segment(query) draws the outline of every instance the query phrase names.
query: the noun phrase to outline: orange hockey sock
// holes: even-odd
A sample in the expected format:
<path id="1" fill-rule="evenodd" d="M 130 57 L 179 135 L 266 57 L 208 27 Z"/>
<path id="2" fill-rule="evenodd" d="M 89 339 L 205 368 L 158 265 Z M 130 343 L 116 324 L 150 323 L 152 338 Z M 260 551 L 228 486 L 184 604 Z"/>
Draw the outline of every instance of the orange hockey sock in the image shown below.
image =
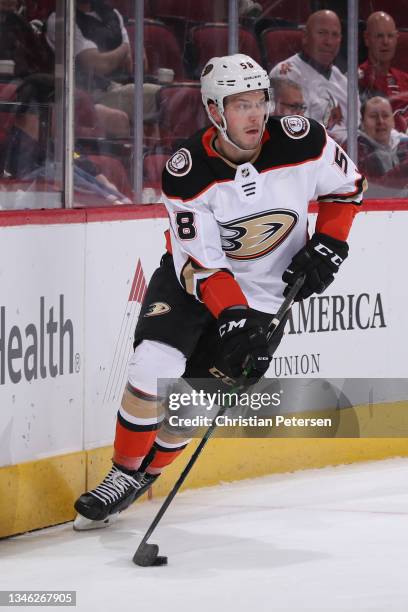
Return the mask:
<path id="1" fill-rule="evenodd" d="M 152 447 L 163 417 L 159 408 L 159 402 L 157 397 L 146 394 L 128 384 L 123 397 L 122 404 L 117 415 L 116 432 L 114 446 L 113 462 L 118 465 L 130 470 L 137 470 L 145 457 Z"/>
<path id="2" fill-rule="evenodd" d="M 161 439 L 162 438 L 157 437 L 154 443 L 153 447 L 155 451 L 154 457 L 147 467 L 146 472 L 150 474 L 160 474 L 163 469 L 174 461 L 182 452 L 186 447 L 190 440 L 180 440 L 176 442 L 170 443 Z"/>

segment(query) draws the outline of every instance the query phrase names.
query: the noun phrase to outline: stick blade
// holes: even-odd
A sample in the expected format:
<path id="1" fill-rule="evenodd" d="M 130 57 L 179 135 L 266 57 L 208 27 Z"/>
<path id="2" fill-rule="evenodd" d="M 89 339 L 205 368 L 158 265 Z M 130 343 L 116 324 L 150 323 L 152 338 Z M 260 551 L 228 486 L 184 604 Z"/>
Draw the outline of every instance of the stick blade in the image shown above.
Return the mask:
<path id="1" fill-rule="evenodd" d="M 145 567 L 167 565 L 167 557 L 158 555 L 159 551 L 159 546 L 156 544 L 152 544 L 144 543 L 139 546 L 135 553 L 133 557 L 133 561 L 137 566 Z"/>

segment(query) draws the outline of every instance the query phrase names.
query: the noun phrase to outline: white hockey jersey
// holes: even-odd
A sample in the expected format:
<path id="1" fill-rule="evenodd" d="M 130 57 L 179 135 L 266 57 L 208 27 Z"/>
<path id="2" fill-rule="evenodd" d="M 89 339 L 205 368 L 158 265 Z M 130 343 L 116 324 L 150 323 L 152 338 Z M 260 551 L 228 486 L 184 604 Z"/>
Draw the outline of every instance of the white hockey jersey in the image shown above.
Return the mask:
<path id="1" fill-rule="evenodd" d="M 218 271 L 226 271 L 234 276 L 251 307 L 266 313 L 276 313 L 283 300 L 284 284 L 281 277 L 295 253 L 305 245 L 307 237 L 308 204 L 311 199 L 333 202 L 327 206 L 353 207 L 362 201 L 363 179 L 352 161 L 328 135 L 319 123 L 297 116 L 284 117 L 271 117 L 267 124 L 259 153 L 249 162 L 236 165 L 220 156 L 212 146 L 218 131 L 213 127 L 199 132 L 169 159 L 163 173 L 163 201 L 169 214 L 170 224 L 171 249 L 179 281 L 187 291 L 200 299 L 200 283 Z"/>
<path id="2" fill-rule="evenodd" d="M 346 142 L 347 134 L 347 78 L 335 65 L 324 73 L 313 66 L 302 53 L 298 53 L 277 64 L 270 72 L 270 78 L 280 77 L 292 79 L 301 85 L 307 109 L 305 114 L 323 124 L 334 139 L 340 143 Z"/>

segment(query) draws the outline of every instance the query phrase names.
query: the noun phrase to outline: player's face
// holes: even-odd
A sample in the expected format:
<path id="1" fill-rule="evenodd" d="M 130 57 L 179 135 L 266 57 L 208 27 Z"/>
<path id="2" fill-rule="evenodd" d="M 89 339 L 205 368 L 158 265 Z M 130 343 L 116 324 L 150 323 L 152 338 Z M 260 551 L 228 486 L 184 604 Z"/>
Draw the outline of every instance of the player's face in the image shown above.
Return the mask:
<path id="1" fill-rule="evenodd" d="M 391 107 L 387 99 L 374 98 L 367 102 L 363 120 L 362 123 L 364 131 L 366 132 L 368 136 L 378 142 L 379 144 L 388 145 L 390 140 L 391 129 L 394 128 L 394 120 Z"/>
<path id="2" fill-rule="evenodd" d="M 303 41 L 303 46 L 305 51 L 309 56 L 320 64 L 326 67 L 333 63 L 339 51 L 341 40 L 341 27 L 337 18 L 333 15 L 323 15 L 311 21 L 307 27 Z"/>
<path id="3" fill-rule="evenodd" d="M 224 115 L 227 122 L 227 131 L 230 139 L 243 150 L 247 150 L 256 149 L 262 137 L 264 126 L 264 118 L 268 111 L 266 98 L 264 91 L 252 91 L 228 96 L 224 101 Z"/>
<path id="4" fill-rule="evenodd" d="M 395 54 L 398 37 L 398 33 L 395 27 L 395 24 L 391 18 L 380 18 L 372 22 L 365 33 L 365 42 L 368 48 L 370 60 L 375 63 L 386 63 L 391 62 Z"/>
<path id="5" fill-rule="evenodd" d="M 277 99 L 274 114 L 277 115 L 304 115 L 306 108 L 301 90 L 290 86 L 283 86 Z"/>

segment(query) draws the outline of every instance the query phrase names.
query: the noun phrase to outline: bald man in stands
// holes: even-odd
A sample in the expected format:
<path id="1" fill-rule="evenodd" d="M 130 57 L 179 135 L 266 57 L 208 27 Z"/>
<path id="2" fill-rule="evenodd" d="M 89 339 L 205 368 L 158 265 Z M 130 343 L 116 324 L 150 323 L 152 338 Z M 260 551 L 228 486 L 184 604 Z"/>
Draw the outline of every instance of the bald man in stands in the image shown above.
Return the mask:
<path id="1" fill-rule="evenodd" d="M 333 64 L 339 51 L 341 40 L 341 26 L 339 18 L 332 10 L 319 10 L 311 15 L 307 21 L 302 41 L 302 51 L 277 64 L 270 73 L 271 78 L 286 77 L 298 82 L 301 86 L 307 107 L 305 115 L 311 117 L 324 124 L 330 135 L 336 140 L 341 143 L 345 141 L 347 134 L 347 77 Z"/>
<path id="2" fill-rule="evenodd" d="M 394 19 L 385 12 L 379 11 L 371 14 L 368 19 L 364 38 L 368 51 L 368 60 L 359 66 L 359 83 L 360 93 L 366 97 L 368 94 L 381 93 L 390 99 L 396 122 L 397 128 L 405 131 L 408 120 L 408 74 L 392 66 L 398 41 L 398 33 Z M 403 116 L 403 122 L 400 121 Z"/>

